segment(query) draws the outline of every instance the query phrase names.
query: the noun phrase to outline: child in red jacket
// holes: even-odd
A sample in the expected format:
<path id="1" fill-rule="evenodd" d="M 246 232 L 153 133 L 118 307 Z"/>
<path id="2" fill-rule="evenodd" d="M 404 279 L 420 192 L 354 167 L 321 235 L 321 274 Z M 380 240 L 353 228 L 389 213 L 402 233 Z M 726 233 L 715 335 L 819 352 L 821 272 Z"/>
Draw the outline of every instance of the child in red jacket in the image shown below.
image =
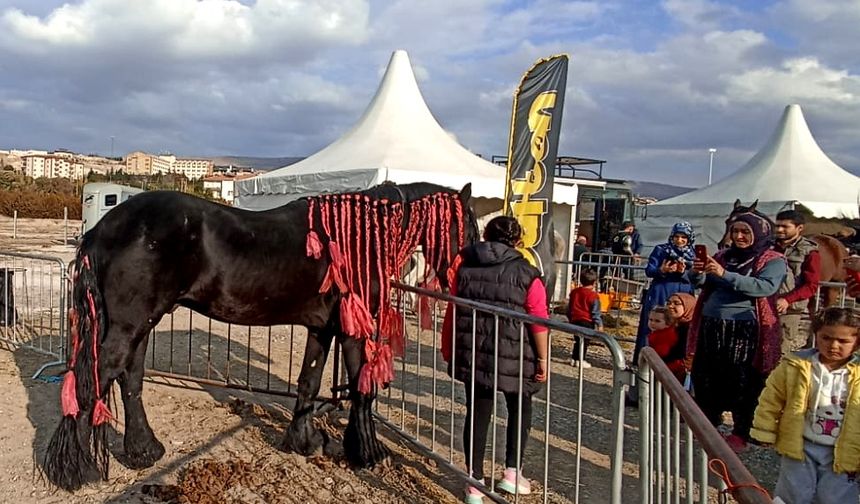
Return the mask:
<path id="1" fill-rule="evenodd" d="M 598 278 L 598 273 L 592 269 L 584 269 L 580 275 L 580 286 L 570 291 L 568 314 L 568 319 L 571 324 L 603 331 L 600 300 L 594 286 Z M 574 344 L 571 363 L 575 366 L 580 365 L 584 368 L 590 368 L 591 364 L 584 359 L 587 352 L 587 340 L 580 337 L 574 336 Z M 580 364 L 579 360 L 580 344 L 584 345 L 582 351 L 583 359 Z"/>
<path id="2" fill-rule="evenodd" d="M 657 306 L 650 311 L 648 319 L 648 327 L 650 331 L 648 338 L 648 343 L 663 360 L 679 381 L 683 382 L 686 373 L 684 364 L 685 350 L 685 341 L 682 341 L 678 334 L 675 321 L 670 314 L 665 306 Z"/>

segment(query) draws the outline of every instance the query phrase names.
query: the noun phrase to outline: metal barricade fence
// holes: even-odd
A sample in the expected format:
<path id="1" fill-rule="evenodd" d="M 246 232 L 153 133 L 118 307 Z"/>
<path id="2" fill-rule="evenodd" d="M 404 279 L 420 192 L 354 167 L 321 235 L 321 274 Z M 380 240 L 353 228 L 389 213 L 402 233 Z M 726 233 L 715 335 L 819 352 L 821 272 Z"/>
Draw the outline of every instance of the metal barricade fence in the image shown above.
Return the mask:
<path id="1" fill-rule="evenodd" d="M 47 367 L 65 364 L 66 350 L 67 307 L 69 284 L 67 265 L 59 258 L 40 255 L 0 251 L 0 341 L 15 347 L 24 347 L 55 358 L 39 368 L 33 377 L 38 377 Z"/>
<path id="2" fill-rule="evenodd" d="M 646 504 L 677 504 L 681 502 L 705 504 L 714 500 L 709 493 L 727 492 L 741 504 L 764 504 L 773 502 L 711 423 L 707 419 L 681 384 L 652 348 L 644 347 L 639 356 L 639 464 L 640 502 Z M 709 469 L 719 470 L 718 477 L 727 479 L 731 483 L 728 489 L 722 479 L 712 478 L 719 488 L 709 490 Z"/>
<path id="3" fill-rule="evenodd" d="M 836 291 L 834 292 L 831 301 L 835 302 L 841 307 L 846 307 L 857 308 L 856 299 L 848 297 L 847 292 L 847 284 L 843 282 L 820 282 L 815 296 L 811 301 L 813 304 L 813 312 L 818 311 L 819 307 L 824 307 L 828 300 L 825 294 L 825 289 Z"/>
<path id="4" fill-rule="evenodd" d="M 616 316 L 623 311 L 638 311 L 641 306 L 644 297 L 650 285 L 650 279 L 645 274 L 646 266 L 642 263 L 634 262 L 632 256 L 621 256 L 613 254 L 584 253 L 580 261 L 556 261 L 559 266 L 557 283 L 568 287 L 579 284 L 580 276 L 583 270 L 589 268 L 598 272 L 599 279 L 595 286 L 598 293 L 602 294 L 603 298 L 602 302 L 607 311 L 615 312 Z M 572 271 L 572 276 L 565 281 L 563 276 L 568 270 Z"/>
<path id="5" fill-rule="evenodd" d="M 464 385 L 450 378 L 440 353 L 445 303 L 453 304 L 452 314 L 466 309 L 474 321 L 479 315 L 492 318 L 497 338 L 500 321 L 513 321 L 518 325 L 523 345 L 528 344 L 526 325 L 539 324 L 550 328 L 548 378 L 543 390 L 534 397 L 534 421 L 531 439 L 543 441 L 540 449 L 526 449 L 522 470 L 541 482 L 542 502 L 554 501 L 622 503 L 622 482 L 624 414 L 623 395 L 631 376 L 625 368 L 624 353 L 614 338 L 598 332 L 553 320 L 540 319 L 509 310 L 402 284 L 395 284 L 395 299 L 406 299 L 406 293 L 418 296 L 414 317 L 407 317 L 403 332 L 407 341 L 405 355 L 396 366 L 398 372 L 392 385 L 380 394 L 375 415 L 381 422 L 412 443 L 417 451 L 458 474 L 466 482 L 481 488 L 494 502 L 508 502 L 497 492 L 498 478 L 497 461 L 504 467 L 498 429 L 504 416 L 497 411 L 498 395 L 494 393 L 489 437 L 490 449 L 486 484 L 482 485 L 469 477 L 462 448 L 463 424 L 466 412 Z M 571 350 L 569 338 L 575 334 L 608 349 L 609 384 L 597 385 L 584 378 L 582 367 L 573 368 L 568 364 Z M 581 471 L 584 453 L 588 453 L 589 479 L 583 484 Z M 589 422 L 593 434 L 584 440 L 582 436 L 583 422 Z M 610 460 L 607 468 L 594 468 L 595 460 L 603 458 Z M 590 490 L 590 498 L 580 499 L 580 489 Z M 584 388 L 591 396 L 584 402 Z M 517 503 L 521 496 L 515 495 L 510 498 Z M 563 347 L 555 342 L 566 342 Z"/>
<path id="6" fill-rule="evenodd" d="M 304 327 L 288 325 L 276 326 L 242 326 L 219 322 L 184 307 L 180 307 L 164 316 L 149 335 L 147 353 L 146 372 L 148 376 L 158 376 L 216 386 L 294 397 L 297 393 L 296 387 L 303 360 L 307 331 Z M 345 374 L 341 372 L 340 347 L 334 344 L 323 374 L 323 383 L 330 383 L 329 391 L 321 393 L 319 400 L 336 402 L 346 396 Z"/>

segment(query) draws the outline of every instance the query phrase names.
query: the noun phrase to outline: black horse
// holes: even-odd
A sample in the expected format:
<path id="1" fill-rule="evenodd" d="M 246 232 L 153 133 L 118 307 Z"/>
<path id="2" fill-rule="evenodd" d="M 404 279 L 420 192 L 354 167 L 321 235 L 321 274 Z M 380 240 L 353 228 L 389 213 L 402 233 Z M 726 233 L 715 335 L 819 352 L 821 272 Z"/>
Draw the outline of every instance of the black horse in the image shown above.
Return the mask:
<path id="1" fill-rule="evenodd" d="M 326 360 L 333 338 L 343 347 L 352 405 L 344 440 L 345 454 L 357 466 L 372 466 L 385 458 L 388 452 L 377 438 L 370 410 L 379 379 L 368 393 L 359 393 L 359 380 L 372 340 L 348 336 L 342 324 L 343 278 L 333 287 L 330 279 L 332 256 L 319 251 L 338 238 L 330 224 L 336 216 L 319 213 L 320 205 L 330 197 L 304 198 L 268 211 L 254 212 L 228 207 L 176 192 L 147 192 L 136 196 L 110 212 L 83 237 L 77 254 L 70 321 L 72 329 L 70 363 L 61 394 L 64 416 L 48 446 L 43 466 L 48 481 L 70 492 L 95 479 L 108 477 L 107 425 L 111 415 L 104 402 L 114 380 L 119 381 L 125 414 L 124 451 L 128 467 L 149 467 L 162 457 L 165 451 L 148 424 L 141 398 L 148 335 L 164 315 L 179 304 L 220 321 L 243 325 L 299 324 L 309 328 L 293 418 L 283 441 L 283 448 L 308 455 L 319 449 L 326 440 L 311 422 Z M 434 257 L 432 264 L 441 281 L 459 245 L 477 241 L 477 225 L 471 205 L 471 185 L 458 192 L 426 182 L 406 185 L 383 184 L 338 201 L 362 201 L 375 212 L 341 213 L 349 218 L 343 224 L 367 229 L 377 240 L 365 240 L 362 264 L 344 264 L 344 271 L 371 281 L 360 286 L 370 300 L 366 310 L 376 315 L 387 298 L 379 294 L 389 280 L 360 271 L 365 266 L 392 262 L 391 255 L 412 252 L 395 248 L 399 243 L 414 243 Z M 400 208 L 389 242 L 380 241 L 378 229 Z M 436 226 L 435 233 L 420 233 L 419 227 L 430 221 L 441 222 L 436 216 L 447 216 L 447 227 Z M 458 222 L 453 224 L 451 208 L 434 209 L 440 201 L 456 203 Z M 357 239 L 348 229 L 338 236 L 344 248 Z M 315 254 L 309 236 L 314 235 Z"/>

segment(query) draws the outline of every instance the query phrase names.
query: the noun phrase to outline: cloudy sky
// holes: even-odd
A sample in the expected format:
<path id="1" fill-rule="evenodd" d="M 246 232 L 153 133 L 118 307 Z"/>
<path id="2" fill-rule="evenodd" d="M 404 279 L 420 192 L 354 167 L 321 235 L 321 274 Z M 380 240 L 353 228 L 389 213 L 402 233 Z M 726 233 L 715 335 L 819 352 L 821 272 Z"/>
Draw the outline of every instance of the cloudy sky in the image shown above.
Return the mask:
<path id="1" fill-rule="evenodd" d="M 715 179 L 737 169 L 766 141 L 787 103 L 800 103 L 820 146 L 840 165 L 860 175 L 860 15 L 859 0 L 714 1 L 700 0 L 503 1 L 485 0 L 383 1 L 329 0 L 0 0 L 0 148 L 59 148 L 108 154 L 113 136 L 117 155 L 138 149 L 194 155 L 306 156 L 331 142 L 350 127 L 371 99 L 392 50 L 407 49 L 426 100 L 440 123 L 472 151 L 488 156 L 506 151 L 512 93 L 522 73 L 539 57 L 566 51 L 571 57 L 560 153 L 605 159 L 608 176 L 698 186 L 707 181 L 708 147 L 716 148 Z"/>

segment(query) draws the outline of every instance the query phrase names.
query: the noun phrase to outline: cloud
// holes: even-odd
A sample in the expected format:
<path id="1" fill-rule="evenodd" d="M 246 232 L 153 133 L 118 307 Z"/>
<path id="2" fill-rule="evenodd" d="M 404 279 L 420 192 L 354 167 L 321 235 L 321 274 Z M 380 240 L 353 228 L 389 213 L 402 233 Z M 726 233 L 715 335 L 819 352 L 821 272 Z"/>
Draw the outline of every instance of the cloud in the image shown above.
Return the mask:
<path id="1" fill-rule="evenodd" d="M 358 0 L 302 2 L 283 0 L 259 0 L 249 7 L 235 0 L 158 0 L 136 1 L 110 0 L 88 0 L 77 4 L 65 4 L 43 17 L 31 15 L 17 8 L 6 10 L 0 19 L 0 26 L 5 34 L 1 40 L 6 49 L 25 54 L 44 54 L 55 51 L 67 54 L 84 54 L 94 52 L 132 56 L 143 52 L 156 53 L 164 58 L 181 61 L 231 57 L 241 57 L 262 60 L 285 50 L 292 55 L 307 51 L 311 57 L 330 45 L 360 43 L 366 36 L 368 9 L 366 3 Z"/>
<path id="2" fill-rule="evenodd" d="M 673 19 L 690 29 L 698 31 L 704 31 L 716 29 L 727 21 L 737 18 L 741 14 L 738 8 L 728 5 L 706 0 L 664 0 L 661 4 L 663 8 Z"/>
<path id="3" fill-rule="evenodd" d="M 762 68 L 748 71 L 730 78 L 727 92 L 729 96 L 739 101 L 775 104 L 801 102 L 828 102 L 860 108 L 860 76 L 851 74 L 845 70 L 832 69 L 823 65 L 814 57 L 785 60 L 780 68 Z"/>
<path id="4" fill-rule="evenodd" d="M 860 127 L 856 120 L 860 56 L 854 49 L 860 9 L 856 2 L 783 0 L 767 4 L 697 0 L 660 2 L 535 0 L 527 5 L 503 0 L 452 1 L 152 0 L 0 0 L 0 136 L 7 145 L 104 151 L 114 135 L 117 151 L 139 149 L 187 154 L 308 155 L 338 138 L 356 121 L 374 93 L 393 49 L 408 49 L 421 90 L 436 119 L 467 148 L 487 156 L 506 153 L 513 91 L 524 71 L 538 58 L 564 52 L 571 56 L 560 153 L 607 159 L 604 173 L 611 177 L 659 180 L 697 185 L 707 176 L 708 147 L 718 148 L 714 169 L 717 178 L 740 166 L 765 142 L 786 104 L 799 101 L 821 146 L 840 164 L 860 169 Z"/>

